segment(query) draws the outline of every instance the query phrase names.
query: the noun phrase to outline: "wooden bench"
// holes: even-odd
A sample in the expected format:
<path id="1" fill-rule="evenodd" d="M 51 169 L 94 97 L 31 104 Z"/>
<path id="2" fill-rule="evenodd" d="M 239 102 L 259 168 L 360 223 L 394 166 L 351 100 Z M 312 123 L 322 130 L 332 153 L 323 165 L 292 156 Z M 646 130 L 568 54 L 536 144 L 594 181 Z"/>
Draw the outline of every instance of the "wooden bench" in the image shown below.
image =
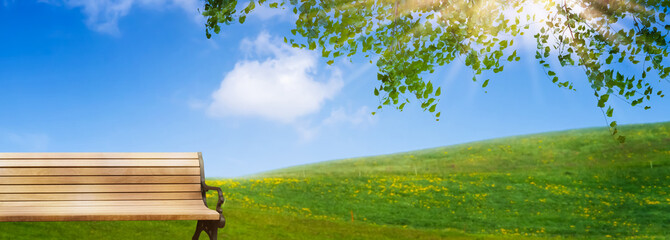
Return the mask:
<path id="1" fill-rule="evenodd" d="M 212 239 L 216 239 L 217 229 L 225 226 L 225 219 L 222 215 L 221 206 L 225 200 L 220 188 L 206 185 L 204 179 L 203 161 L 201 153 L 0 153 L 0 222 L 14 221 L 109 221 L 132 220 L 198 220 L 193 238 L 197 240 L 203 230 Z M 207 208 L 206 193 L 210 190 L 218 191 L 218 200 L 215 211 Z"/>

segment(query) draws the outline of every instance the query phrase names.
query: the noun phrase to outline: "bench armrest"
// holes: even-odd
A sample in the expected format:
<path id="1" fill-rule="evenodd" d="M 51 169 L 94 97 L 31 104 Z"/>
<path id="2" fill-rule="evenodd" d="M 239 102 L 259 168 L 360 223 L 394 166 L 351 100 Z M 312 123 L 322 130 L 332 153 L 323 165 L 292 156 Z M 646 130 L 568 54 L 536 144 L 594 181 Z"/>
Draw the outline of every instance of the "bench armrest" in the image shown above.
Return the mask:
<path id="1" fill-rule="evenodd" d="M 225 202 L 225 198 L 223 197 L 222 190 L 220 187 L 211 186 L 207 185 L 204 183 L 202 183 L 202 188 L 203 196 L 206 196 L 206 192 L 212 190 L 217 191 L 218 193 L 218 199 L 216 207 L 216 211 L 220 214 L 220 219 L 219 228 L 221 228 L 226 225 L 225 224 L 225 219 L 222 214 L 222 206 Z M 207 204 L 205 198 L 205 205 Z"/>

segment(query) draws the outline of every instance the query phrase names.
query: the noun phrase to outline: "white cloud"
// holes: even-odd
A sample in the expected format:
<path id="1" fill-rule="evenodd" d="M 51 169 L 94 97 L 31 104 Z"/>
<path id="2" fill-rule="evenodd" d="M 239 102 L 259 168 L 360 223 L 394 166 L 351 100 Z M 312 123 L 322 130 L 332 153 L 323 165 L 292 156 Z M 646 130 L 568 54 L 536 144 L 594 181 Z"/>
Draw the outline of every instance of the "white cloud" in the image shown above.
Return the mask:
<path id="1" fill-rule="evenodd" d="M 197 13 L 197 9 L 201 3 L 199 0 L 61 0 L 64 5 L 71 8 L 81 8 L 82 13 L 87 16 L 85 22 L 89 28 L 99 32 L 111 34 L 119 34 L 118 23 L 119 19 L 127 15 L 133 7 L 141 7 L 156 10 L 162 10 L 168 8 L 178 8 L 182 9 L 188 14 L 193 16 L 196 21 L 201 21 L 202 17 Z M 59 5 L 61 1 L 48 0 L 42 2 Z"/>
<path id="2" fill-rule="evenodd" d="M 264 61 L 252 60 L 241 60 L 236 63 L 234 69 L 226 74 L 219 88 L 212 94 L 213 100 L 208 108 L 208 113 L 214 117 L 235 116 L 255 116 L 284 123 L 293 123 L 298 119 L 317 112 L 321 109 L 325 101 L 332 98 L 339 92 L 343 85 L 339 69 L 333 68 L 329 77 L 317 74 L 318 55 L 310 51 L 293 48 L 278 39 L 272 37 L 266 32 L 262 32 L 255 40 L 244 39 L 240 47 L 249 55 L 268 56 Z M 328 78 L 328 81 L 319 81 L 314 78 Z"/>

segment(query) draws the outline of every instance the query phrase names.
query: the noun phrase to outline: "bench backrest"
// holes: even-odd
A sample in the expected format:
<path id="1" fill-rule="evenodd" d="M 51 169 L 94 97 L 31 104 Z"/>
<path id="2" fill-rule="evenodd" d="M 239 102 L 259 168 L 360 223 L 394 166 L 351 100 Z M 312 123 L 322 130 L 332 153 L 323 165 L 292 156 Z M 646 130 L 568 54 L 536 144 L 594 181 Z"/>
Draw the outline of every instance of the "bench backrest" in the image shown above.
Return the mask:
<path id="1" fill-rule="evenodd" d="M 134 200 L 138 201 L 173 200 L 177 201 L 188 200 L 202 200 L 201 188 L 202 176 L 202 158 L 200 153 L 0 153 L 0 202 L 57 201 L 105 201 Z"/>

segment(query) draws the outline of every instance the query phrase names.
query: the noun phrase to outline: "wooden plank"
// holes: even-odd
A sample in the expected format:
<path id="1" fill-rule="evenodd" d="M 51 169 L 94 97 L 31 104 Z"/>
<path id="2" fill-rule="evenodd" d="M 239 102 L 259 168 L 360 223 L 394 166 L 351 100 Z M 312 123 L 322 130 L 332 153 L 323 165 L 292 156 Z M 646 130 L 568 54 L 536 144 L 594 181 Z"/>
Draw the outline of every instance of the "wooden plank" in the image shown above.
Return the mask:
<path id="1" fill-rule="evenodd" d="M 4 202 L 0 201 L 0 207 L 9 207 L 14 208 L 44 206 L 52 206 L 56 207 L 59 206 L 154 206 L 158 205 L 160 206 L 164 205 L 175 206 L 187 206 L 191 205 L 204 206 L 202 199 L 196 200 L 130 200 L 112 201 L 114 200 L 106 201 L 20 201 Z"/>
<path id="2" fill-rule="evenodd" d="M 0 168 L 0 176 L 31 176 L 38 175 L 40 176 L 63 175 L 101 176 L 106 175 L 200 175 L 200 169 L 196 167 L 184 167 L 146 168 L 123 168 L 115 167 L 113 168 Z"/>
<path id="3" fill-rule="evenodd" d="M 173 152 L 167 153 L 163 152 L 147 153 L 118 153 L 102 152 L 100 153 L 0 153 L 0 159 L 65 159 L 88 158 L 194 158 L 198 158 L 198 152 Z"/>
<path id="4" fill-rule="evenodd" d="M 130 160 L 120 159 L 79 159 L 75 160 L 69 159 L 60 160 L 54 159 L 45 159 L 41 160 L 0 160 L 0 167 L 199 167 L 199 163 L 198 159 L 177 159 L 173 160 L 143 159 Z"/>
<path id="5" fill-rule="evenodd" d="M 82 212 L 91 213 L 105 213 L 126 212 L 131 213 L 154 212 L 163 212 L 167 213 L 170 212 L 174 213 L 179 212 L 183 212 L 187 213 L 191 211 L 206 210 L 211 210 L 202 205 L 197 206 L 195 205 L 164 205 L 142 206 L 123 205 L 115 206 L 51 206 L 43 205 L 41 206 L 35 206 L 19 208 L 5 207 L 0 207 L 0 215 L 7 214 L 36 214 L 38 215 L 42 213 L 78 213 Z"/>
<path id="6" fill-rule="evenodd" d="M 0 161 L 64 161 L 66 160 L 85 161 L 83 160 L 92 161 L 140 161 L 149 160 L 160 161 L 191 160 L 199 160 L 192 158 L 50 158 L 34 159 L 24 158 L 26 159 L 18 158 L 2 158 Z"/>
<path id="7" fill-rule="evenodd" d="M 154 214 L 147 213 L 142 215 L 132 215 L 125 213 L 118 213 L 106 215 L 60 215 L 55 214 L 51 215 L 25 216 L 26 215 L 6 216 L 0 216 L 0 222 L 37 222 L 60 221 L 153 221 L 176 220 L 218 220 L 220 215 L 213 213 L 191 213 L 180 215 L 168 215 L 160 213 Z"/>
<path id="8" fill-rule="evenodd" d="M 63 201 L 83 201 L 96 200 L 100 201 L 107 200 L 149 200 L 154 199 L 158 200 L 162 199 L 169 200 L 194 200 L 201 199 L 201 192 L 163 192 L 159 193 L 47 193 L 30 193 L 0 194 L 0 201 L 48 201 L 52 200 Z"/>
<path id="9" fill-rule="evenodd" d="M 0 215 L 0 222 L 25 222 L 48 221 L 151 221 L 174 220 L 219 220 L 219 214 L 211 209 L 207 211 L 197 212 L 193 211 L 186 213 L 145 212 L 140 214 L 127 213 L 123 212 L 109 213 L 90 213 L 60 214 L 56 213 L 44 214 L 34 214 L 28 215 L 22 214 L 4 215 Z"/>
<path id="10" fill-rule="evenodd" d="M 213 210 L 207 209 L 204 205 L 198 206 L 62 206 L 48 206 L 25 207 L 21 208 L 11 207 L 0 207 L 0 221 L 85 221 L 108 220 L 218 220 L 219 214 Z"/>
<path id="11" fill-rule="evenodd" d="M 44 184 L 47 185 L 70 184 L 126 184 L 149 183 L 179 183 L 183 184 L 192 183 L 200 183 L 200 176 L 49 176 L 44 177 L 0 177 L 0 185 L 8 185 L 12 184 L 17 185 Z"/>
<path id="12" fill-rule="evenodd" d="M 84 193 L 100 193 L 123 192 L 175 192 L 198 191 L 201 189 L 200 184 L 195 183 L 193 184 L 125 184 L 119 185 L 115 184 L 109 185 L 0 185 L 0 193 L 75 193 L 79 192 Z"/>

